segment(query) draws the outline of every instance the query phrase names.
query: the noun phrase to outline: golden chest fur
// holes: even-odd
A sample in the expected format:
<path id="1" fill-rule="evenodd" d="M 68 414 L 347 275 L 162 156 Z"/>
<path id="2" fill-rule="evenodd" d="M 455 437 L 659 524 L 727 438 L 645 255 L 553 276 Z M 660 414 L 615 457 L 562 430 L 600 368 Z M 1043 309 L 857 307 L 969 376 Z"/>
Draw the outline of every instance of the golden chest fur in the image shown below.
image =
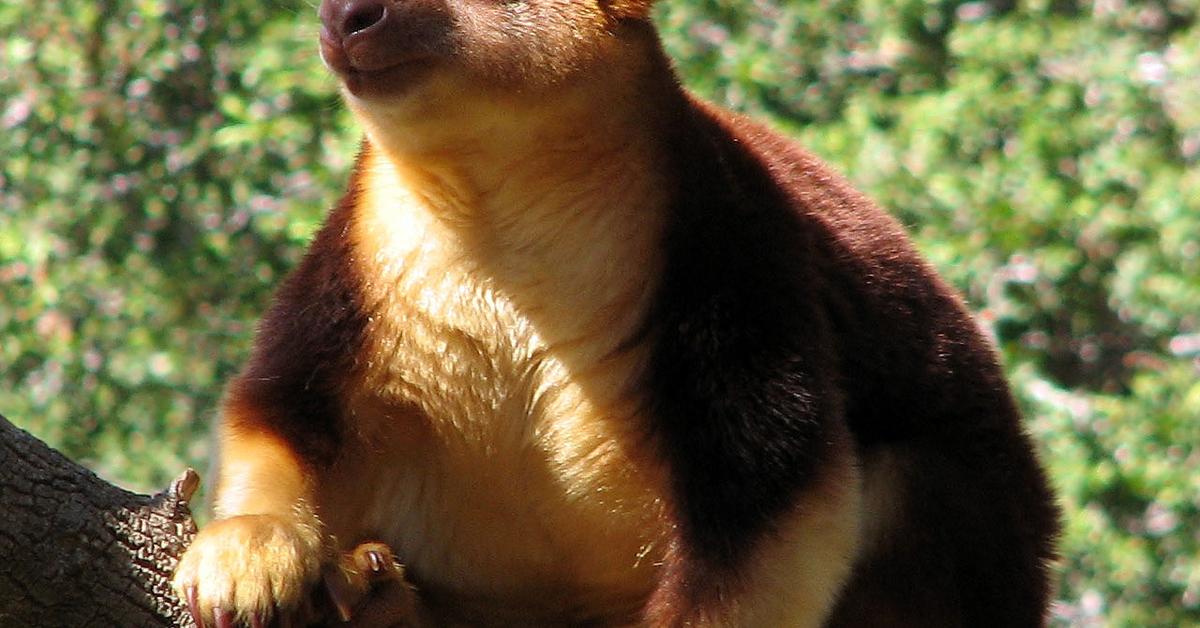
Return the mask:
<path id="1" fill-rule="evenodd" d="M 567 294 L 554 290 L 554 272 L 522 273 L 502 249 L 491 256 L 442 222 L 447 209 L 413 193 L 402 173 L 383 156 L 373 155 L 364 169 L 367 177 L 351 229 L 354 251 L 374 269 L 364 289 L 367 343 L 347 407 L 369 443 L 387 460 L 376 473 L 376 488 L 357 525 L 393 545 L 416 579 L 431 588 L 454 585 L 456 607 L 478 604 L 496 612 L 495 600 L 523 600 L 523 612 L 552 596 L 555 608 L 546 611 L 561 616 L 563 606 L 621 608 L 619 603 L 574 599 L 574 593 L 604 591 L 606 596 L 625 596 L 633 609 L 652 587 L 654 565 L 661 556 L 661 481 L 632 447 L 642 439 L 627 433 L 641 429 L 634 381 L 644 355 L 637 347 L 622 347 L 649 287 L 642 278 L 648 267 L 623 269 L 620 275 L 603 268 L 578 269 L 579 259 L 559 271 L 596 273 L 590 291 Z M 541 197 L 522 203 L 509 198 L 507 206 L 536 214 Z M 587 209 L 556 206 L 557 213 Z M 479 208 L 462 208 L 461 216 Z"/>

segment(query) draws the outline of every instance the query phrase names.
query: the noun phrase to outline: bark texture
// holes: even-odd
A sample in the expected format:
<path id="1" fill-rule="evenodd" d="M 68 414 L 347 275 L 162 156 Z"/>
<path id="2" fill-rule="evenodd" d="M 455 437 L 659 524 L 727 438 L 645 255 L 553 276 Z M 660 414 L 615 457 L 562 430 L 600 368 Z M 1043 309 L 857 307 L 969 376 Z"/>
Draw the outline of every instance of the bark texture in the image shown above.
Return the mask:
<path id="1" fill-rule="evenodd" d="M 172 592 L 169 581 L 178 559 L 197 530 L 187 505 L 200 479 L 190 468 L 163 492 L 153 496 L 138 495 L 111 485 L 0 417 L 0 626 L 56 627 L 95 626 L 193 626 L 185 606 Z"/>

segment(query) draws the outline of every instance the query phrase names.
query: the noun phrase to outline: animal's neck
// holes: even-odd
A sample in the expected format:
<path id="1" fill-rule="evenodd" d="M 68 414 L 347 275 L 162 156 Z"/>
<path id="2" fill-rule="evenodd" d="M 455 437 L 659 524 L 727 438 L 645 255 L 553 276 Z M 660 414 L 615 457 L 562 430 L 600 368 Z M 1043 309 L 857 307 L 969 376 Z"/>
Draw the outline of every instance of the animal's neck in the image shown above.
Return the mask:
<path id="1" fill-rule="evenodd" d="M 502 110 L 471 134 L 417 150 L 398 148 L 373 138 L 366 167 L 391 179 L 415 200 L 393 210 L 378 202 L 375 211 L 417 211 L 429 226 L 423 238 L 442 238 L 470 268 L 502 292 L 531 319 L 547 342 L 587 345 L 594 359 L 614 350 L 634 333 L 649 300 L 659 263 L 660 242 L 669 196 L 661 136 L 652 111 L 635 110 L 629 98 L 608 96 L 592 102 L 577 94 L 535 112 L 509 118 Z"/>

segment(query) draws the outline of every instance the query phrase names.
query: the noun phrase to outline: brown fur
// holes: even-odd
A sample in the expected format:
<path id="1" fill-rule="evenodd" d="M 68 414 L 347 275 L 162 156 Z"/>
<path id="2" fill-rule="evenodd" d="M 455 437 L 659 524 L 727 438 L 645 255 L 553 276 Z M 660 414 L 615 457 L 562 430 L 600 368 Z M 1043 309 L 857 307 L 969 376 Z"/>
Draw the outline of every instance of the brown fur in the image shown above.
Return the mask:
<path id="1" fill-rule="evenodd" d="M 762 126 L 697 101 L 679 88 L 647 19 L 648 1 L 325 0 L 321 52 L 346 85 L 346 100 L 368 135 L 347 193 L 264 318 L 251 362 L 230 388 L 219 428 L 215 523 L 201 532 L 176 573 L 176 586 L 210 622 L 217 609 L 233 611 L 241 623 L 281 613 L 301 617 L 320 574 L 355 564 L 355 544 L 378 539 L 395 549 L 418 599 L 404 585 L 364 612 L 369 624 L 450 625 L 1032 625 L 1043 621 L 1056 512 L 991 350 L 956 297 L 919 258 L 896 223 L 817 160 Z"/>

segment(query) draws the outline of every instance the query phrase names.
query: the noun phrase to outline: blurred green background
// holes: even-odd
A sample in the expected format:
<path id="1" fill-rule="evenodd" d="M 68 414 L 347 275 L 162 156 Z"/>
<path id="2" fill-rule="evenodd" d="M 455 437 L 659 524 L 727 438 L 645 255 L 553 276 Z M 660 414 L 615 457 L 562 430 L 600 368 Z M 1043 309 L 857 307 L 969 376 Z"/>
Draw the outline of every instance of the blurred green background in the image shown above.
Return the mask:
<path id="1" fill-rule="evenodd" d="M 665 39 L 688 84 L 715 100 L 770 119 L 843 170 L 908 224 L 922 249 L 962 291 L 1003 352 L 1014 386 L 1061 495 L 1067 518 L 1056 620 L 1061 625 L 1200 626 L 1200 117 L 1200 28 L 1195 1 L 663 0 L 658 12 Z M 252 1 L 62 0 L 0 4 L 0 412 L 108 478 L 143 492 L 162 486 L 186 465 L 206 466 L 207 432 L 222 385 L 247 354 L 255 318 L 341 189 L 358 136 L 316 54 L 315 2 Z"/>

